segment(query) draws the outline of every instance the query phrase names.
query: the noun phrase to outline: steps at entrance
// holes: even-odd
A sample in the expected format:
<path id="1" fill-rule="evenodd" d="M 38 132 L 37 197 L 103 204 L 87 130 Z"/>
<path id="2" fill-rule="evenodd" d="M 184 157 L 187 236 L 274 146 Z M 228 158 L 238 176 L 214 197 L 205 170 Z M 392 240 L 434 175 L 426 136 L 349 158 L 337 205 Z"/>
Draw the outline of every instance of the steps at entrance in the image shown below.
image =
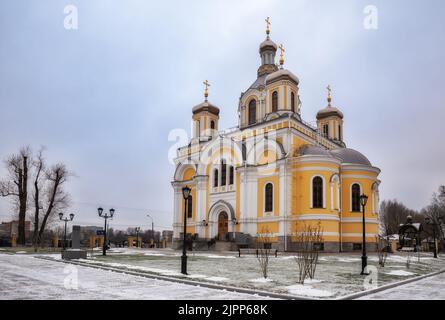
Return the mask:
<path id="1" fill-rule="evenodd" d="M 231 251 L 232 249 L 232 242 L 222 241 L 216 241 L 215 245 L 210 248 L 210 250 L 215 251 Z"/>

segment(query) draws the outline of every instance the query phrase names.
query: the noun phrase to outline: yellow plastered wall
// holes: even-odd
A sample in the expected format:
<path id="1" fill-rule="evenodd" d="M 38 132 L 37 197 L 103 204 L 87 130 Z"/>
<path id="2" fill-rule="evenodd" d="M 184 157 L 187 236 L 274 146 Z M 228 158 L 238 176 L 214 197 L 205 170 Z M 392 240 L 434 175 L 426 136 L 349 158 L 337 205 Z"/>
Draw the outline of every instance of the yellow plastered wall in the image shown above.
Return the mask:
<path id="1" fill-rule="evenodd" d="M 333 173 L 329 171 L 315 170 L 310 170 L 310 167 L 326 167 L 336 169 L 336 165 L 323 163 L 313 163 L 309 164 L 298 164 L 293 167 L 294 170 L 303 169 L 308 169 L 308 171 L 294 171 L 292 175 L 292 214 L 315 214 L 319 213 L 328 214 L 337 214 L 337 210 L 331 210 L 331 198 L 332 196 L 330 188 L 330 179 Z M 325 208 L 311 208 L 311 197 L 312 179 L 316 176 L 321 176 L 324 180 L 324 192 L 325 202 L 324 200 Z"/>
<path id="2" fill-rule="evenodd" d="M 361 193 L 368 195 L 368 200 L 367 204 L 365 208 L 366 217 L 375 217 L 372 213 L 372 185 L 376 180 L 376 175 L 371 175 L 367 172 L 353 171 L 343 171 L 342 174 L 342 186 L 341 184 L 342 192 L 342 211 L 343 217 L 360 217 L 362 216 L 361 212 L 351 212 L 351 188 L 352 184 L 357 183 L 361 186 Z M 368 176 L 370 178 L 354 177 L 348 177 L 348 175 L 364 176 Z"/>
<path id="3" fill-rule="evenodd" d="M 191 178 L 193 178 L 195 174 L 195 170 L 193 168 L 190 168 L 186 169 L 186 170 L 183 175 L 183 181 L 189 181 L 193 179 Z"/>

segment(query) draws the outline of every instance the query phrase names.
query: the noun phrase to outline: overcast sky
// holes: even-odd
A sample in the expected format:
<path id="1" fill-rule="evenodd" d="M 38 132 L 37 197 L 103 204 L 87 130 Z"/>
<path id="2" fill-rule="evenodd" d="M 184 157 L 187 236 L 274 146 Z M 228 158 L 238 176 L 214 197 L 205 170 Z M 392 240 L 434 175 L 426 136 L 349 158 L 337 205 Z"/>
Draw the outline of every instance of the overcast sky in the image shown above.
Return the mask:
<path id="1" fill-rule="evenodd" d="M 211 84 L 209 100 L 221 108 L 220 129 L 237 125 L 237 106 L 241 91 L 245 91 L 255 79 L 259 62 L 258 46 L 265 38 L 265 17 L 271 16 L 271 39 L 286 46 L 285 66 L 299 77 L 303 120 L 313 122 L 317 111 L 326 105 L 326 86 L 331 83 L 334 102 L 345 114 L 344 138 L 348 146 L 364 153 L 381 171 L 381 199 L 397 199 L 414 209 L 423 208 L 440 184 L 445 184 L 445 125 L 444 61 L 445 5 L 444 0 L 421 0 L 364 1 L 358 0 L 258 1 L 237 1 L 57 0 L 2 0 L 0 7 L 0 159 L 4 158 L 24 145 L 31 145 L 35 151 L 42 145 L 47 147 L 46 157 L 50 163 L 63 161 L 75 175 L 66 187 L 72 194 L 73 205 L 67 213 L 74 212 L 78 224 L 102 224 L 95 209 L 100 205 L 107 209 L 115 207 L 117 216 L 111 224 L 119 228 L 151 225 L 146 213 L 152 214 L 157 229 L 171 228 L 173 201 L 171 182 L 174 168 L 168 161 L 168 151 L 174 142 L 167 140 L 171 129 L 180 128 L 189 131 L 192 107 L 202 101 L 203 80 L 208 79 Z M 78 8 L 78 30 L 64 29 L 64 7 L 71 4 Z M 378 30 L 364 29 L 365 8 L 374 4 L 378 10 Z M 0 220 L 9 220 L 11 216 L 8 199 L 0 199 Z M 3 164 L 0 169 L 0 178 L 5 176 Z"/>

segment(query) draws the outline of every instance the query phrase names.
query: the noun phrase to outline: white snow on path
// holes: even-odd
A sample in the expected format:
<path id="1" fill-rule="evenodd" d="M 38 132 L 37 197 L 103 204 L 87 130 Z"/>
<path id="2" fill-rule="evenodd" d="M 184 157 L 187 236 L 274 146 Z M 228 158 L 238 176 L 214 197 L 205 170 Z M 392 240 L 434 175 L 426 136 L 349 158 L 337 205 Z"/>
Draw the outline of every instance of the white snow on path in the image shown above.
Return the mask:
<path id="1" fill-rule="evenodd" d="M 83 300 L 102 299 L 105 291 L 108 299 L 144 299 L 148 300 L 153 299 L 190 299 L 208 300 L 217 299 L 226 300 L 263 299 L 258 296 L 240 293 L 236 293 L 166 281 L 147 278 L 97 269 L 67 264 L 35 258 L 31 255 L 8 255 L 0 253 L 0 300 L 11 299 L 53 299 L 57 300 L 70 299 L 79 299 Z M 78 289 L 66 289 L 64 285 L 73 269 L 78 271 Z"/>
<path id="2" fill-rule="evenodd" d="M 359 298 L 359 300 L 432 300 L 445 300 L 445 289 L 444 285 L 445 281 L 445 272 L 438 275 L 429 277 L 413 282 L 382 291 Z"/>

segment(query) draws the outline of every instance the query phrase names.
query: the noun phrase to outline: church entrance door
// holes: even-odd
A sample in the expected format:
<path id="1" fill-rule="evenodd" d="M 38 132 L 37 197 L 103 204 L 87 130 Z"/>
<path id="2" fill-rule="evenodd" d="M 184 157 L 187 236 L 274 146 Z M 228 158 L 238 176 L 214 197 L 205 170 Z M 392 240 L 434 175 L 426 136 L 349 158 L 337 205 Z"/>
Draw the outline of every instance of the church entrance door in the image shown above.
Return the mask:
<path id="1" fill-rule="evenodd" d="M 223 241 L 227 240 L 226 239 L 226 236 L 228 232 L 228 216 L 226 212 L 222 212 L 219 214 L 218 221 L 218 240 Z"/>

